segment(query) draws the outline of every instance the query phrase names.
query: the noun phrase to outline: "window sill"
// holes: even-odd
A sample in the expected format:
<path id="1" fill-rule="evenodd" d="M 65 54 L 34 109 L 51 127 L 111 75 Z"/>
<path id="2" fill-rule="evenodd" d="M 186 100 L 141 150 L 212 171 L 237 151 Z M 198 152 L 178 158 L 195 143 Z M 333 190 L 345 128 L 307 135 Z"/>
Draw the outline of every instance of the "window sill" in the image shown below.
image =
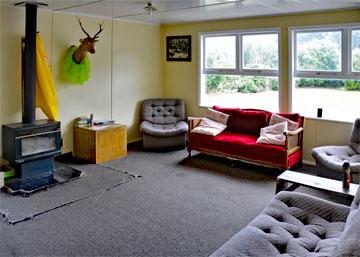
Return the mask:
<path id="1" fill-rule="evenodd" d="M 351 124 L 355 121 L 355 117 L 354 120 L 339 119 L 327 118 L 321 118 L 317 117 L 305 116 L 305 120 L 306 119 L 317 121 L 320 121 L 331 122 Z"/>

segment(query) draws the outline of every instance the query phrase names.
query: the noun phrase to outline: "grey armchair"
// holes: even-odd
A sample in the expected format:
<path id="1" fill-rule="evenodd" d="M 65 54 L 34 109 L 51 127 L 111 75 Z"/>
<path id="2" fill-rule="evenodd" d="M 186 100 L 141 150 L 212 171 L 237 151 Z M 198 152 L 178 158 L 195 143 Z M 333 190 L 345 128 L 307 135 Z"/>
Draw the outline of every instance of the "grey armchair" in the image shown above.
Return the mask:
<path id="1" fill-rule="evenodd" d="M 156 149 L 163 148 L 185 148 L 185 136 L 189 127 L 185 121 L 185 105 L 183 100 L 170 98 L 154 98 L 145 100 L 144 101 L 142 107 L 142 121 L 140 125 L 140 130 L 143 136 L 143 144 L 144 148 Z"/>
<path id="2" fill-rule="evenodd" d="M 324 146 L 313 148 L 311 152 L 317 164 L 317 175 L 320 176 L 335 179 L 342 180 L 343 170 L 342 166 L 344 161 L 348 161 L 350 163 L 350 167 L 352 171 L 352 183 L 359 183 L 360 179 L 360 119 L 356 119 L 353 126 L 352 133 L 350 139 L 349 145 L 345 146 Z"/>

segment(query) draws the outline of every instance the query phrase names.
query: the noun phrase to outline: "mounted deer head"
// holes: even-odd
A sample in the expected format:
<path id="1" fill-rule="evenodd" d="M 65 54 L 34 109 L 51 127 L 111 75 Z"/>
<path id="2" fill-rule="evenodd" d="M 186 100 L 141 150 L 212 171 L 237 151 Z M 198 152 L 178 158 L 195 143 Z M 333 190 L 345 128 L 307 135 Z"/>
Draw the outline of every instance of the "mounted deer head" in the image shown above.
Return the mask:
<path id="1" fill-rule="evenodd" d="M 92 54 L 95 53 L 95 47 L 94 49 L 95 44 L 98 40 L 97 39 L 99 38 L 99 34 L 102 32 L 103 28 L 102 26 L 104 22 L 100 24 L 99 22 L 99 31 L 92 37 L 89 35 L 83 27 L 80 19 L 77 16 L 77 19 L 82 30 L 86 35 L 87 37 L 83 39 L 80 39 L 80 43 L 81 43 L 79 47 L 75 52 L 73 56 L 74 60 L 78 63 L 82 63 L 81 62 L 88 51 L 89 52 Z"/>

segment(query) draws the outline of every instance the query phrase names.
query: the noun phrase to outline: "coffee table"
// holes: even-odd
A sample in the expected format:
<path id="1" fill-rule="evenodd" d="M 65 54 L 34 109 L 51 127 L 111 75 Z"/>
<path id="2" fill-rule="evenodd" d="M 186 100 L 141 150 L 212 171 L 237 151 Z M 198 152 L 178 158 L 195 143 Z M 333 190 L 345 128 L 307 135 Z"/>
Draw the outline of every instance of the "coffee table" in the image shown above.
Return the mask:
<path id="1" fill-rule="evenodd" d="M 344 189 L 342 186 L 342 181 L 335 180 L 321 177 L 302 173 L 298 172 L 287 170 L 277 177 L 276 192 L 277 193 L 281 191 L 292 191 L 301 186 L 318 189 L 324 191 L 332 192 L 341 195 L 350 197 L 354 197 L 359 186 L 360 185 L 351 183 L 349 189 Z M 287 183 L 291 183 L 290 187 Z"/>

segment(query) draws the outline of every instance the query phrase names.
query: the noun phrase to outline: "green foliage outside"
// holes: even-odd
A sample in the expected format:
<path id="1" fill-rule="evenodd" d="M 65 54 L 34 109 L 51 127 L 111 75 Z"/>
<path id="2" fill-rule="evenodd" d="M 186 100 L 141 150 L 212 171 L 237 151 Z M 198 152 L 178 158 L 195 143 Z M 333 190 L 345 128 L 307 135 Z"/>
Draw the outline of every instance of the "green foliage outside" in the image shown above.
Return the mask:
<path id="1" fill-rule="evenodd" d="M 340 70 L 340 54 L 341 52 L 337 44 L 335 44 L 330 41 L 318 41 L 312 40 L 305 44 L 298 50 L 297 61 L 299 69 L 304 70 L 314 70 L 335 71 Z"/>
<path id="2" fill-rule="evenodd" d="M 311 79 L 299 79 L 297 80 L 296 81 L 296 87 L 303 88 L 322 88 L 339 89 L 343 89 L 349 91 L 355 91 L 360 90 L 360 80 L 331 80 Z"/>
<path id="3" fill-rule="evenodd" d="M 205 80 L 206 86 L 206 93 L 215 93 L 219 92 L 228 93 L 232 92 L 245 93 L 257 93 L 267 91 L 277 91 L 279 88 L 279 83 L 278 79 L 274 78 L 266 77 L 245 77 L 225 75 L 207 75 Z M 360 91 L 360 80 L 332 80 L 310 79 L 297 79 L 296 82 L 296 87 L 301 88 L 320 88 L 337 89 L 349 91 Z"/>
<path id="4" fill-rule="evenodd" d="M 295 87 L 304 88 L 340 88 L 344 87 L 344 81 L 338 80 L 330 80 L 312 79 L 297 79 L 295 85 L 297 86 Z"/>
<path id="5" fill-rule="evenodd" d="M 360 91 L 360 81 L 348 80 L 344 82 L 344 86 L 345 90 L 352 91 Z"/>
<path id="6" fill-rule="evenodd" d="M 206 88 L 206 93 L 228 92 L 249 93 L 255 93 L 267 91 L 277 91 L 279 87 L 278 79 L 274 78 L 266 77 L 245 77 L 226 75 L 207 75 L 205 80 Z"/>
<path id="7" fill-rule="evenodd" d="M 213 93 L 219 91 L 219 88 L 222 83 L 224 76 L 220 75 L 207 75 L 206 78 L 206 83 L 205 81 L 206 87 L 206 93 Z"/>
<path id="8" fill-rule="evenodd" d="M 301 70 L 312 70 L 335 71 L 340 70 L 341 38 L 340 33 L 334 32 L 312 33 L 310 32 L 298 34 L 297 41 L 297 67 Z M 267 77 L 245 77 L 226 75 L 206 75 L 206 93 L 226 92 L 255 93 L 269 91 L 276 91 L 280 88 L 278 79 Z M 255 42 L 249 42 L 244 49 L 243 55 L 244 59 L 244 64 L 249 68 L 277 68 L 277 51 L 270 43 L 266 45 Z M 296 87 L 303 88 L 325 88 L 352 91 L 360 91 L 360 80 L 335 80 L 313 79 L 298 79 L 296 82 Z M 227 68 L 234 58 L 224 51 L 210 53 L 207 57 L 207 67 L 213 67 L 217 66 Z M 352 70 L 360 72 L 360 31 L 354 31 L 352 45 Z"/>

